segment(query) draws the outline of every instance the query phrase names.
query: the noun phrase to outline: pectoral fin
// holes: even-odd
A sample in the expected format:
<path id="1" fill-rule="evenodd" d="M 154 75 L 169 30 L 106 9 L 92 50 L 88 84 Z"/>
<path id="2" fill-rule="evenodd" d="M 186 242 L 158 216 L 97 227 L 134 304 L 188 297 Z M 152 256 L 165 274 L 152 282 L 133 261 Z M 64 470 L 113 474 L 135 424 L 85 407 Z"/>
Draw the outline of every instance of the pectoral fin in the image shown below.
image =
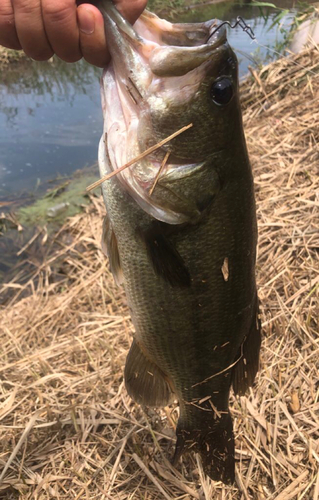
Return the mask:
<path id="1" fill-rule="evenodd" d="M 163 228 L 158 224 L 154 224 L 153 228 L 142 235 L 145 242 L 150 260 L 151 260 L 155 273 L 164 279 L 172 286 L 177 286 L 186 287 L 191 285 L 191 277 L 183 259 L 173 244 Z"/>
<path id="2" fill-rule="evenodd" d="M 143 405 L 157 407 L 162 407 L 167 405 L 171 402 L 172 394 L 168 381 L 164 374 L 157 365 L 148 359 L 141 350 L 134 339 L 131 348 L 127 357 L 124 374 L 126 388 L 128 393 L 136 403 Z"/>
<path id="3" fill-rule="evenodd" d="M 239 361 L 236 364 L 233 369 L 232 376 L 232 383 L 235 394 L 244 395 L 247 390 L 253 383 L 259 368 L 259 354 L 261 342 L 261 323 L 259 317 L 258 297 L 257 296 L 250 329 L 248 334 L 238 354 Z"/>
<path id="4" fill-rule="evenodd" d="M 119 252 L 116 237 L 108 217 L 107 215 L 104 220 L 103 226 L 102 243 L 102 250 L 105 255 L 109 258 L 111 272 L 112 272 L 115 282 L 118 285 L 122 284 L 123 280 L 123 275 L 121 267 Z"/>

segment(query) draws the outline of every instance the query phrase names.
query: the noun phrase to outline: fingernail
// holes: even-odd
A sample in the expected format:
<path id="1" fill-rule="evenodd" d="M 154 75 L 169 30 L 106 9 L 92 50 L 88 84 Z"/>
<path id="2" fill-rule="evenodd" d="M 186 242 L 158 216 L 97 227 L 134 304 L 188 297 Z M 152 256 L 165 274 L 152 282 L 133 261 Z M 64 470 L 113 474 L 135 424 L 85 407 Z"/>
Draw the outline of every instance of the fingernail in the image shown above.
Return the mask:
<path id="1" fill-rule="evenodd" d="M 95 27 L 95 19 L 93 14 L 90 9 L 85 9 L 85 11 L 83 11 L 83 8 L 79 14 L 79 30 L 85 34 L 90 35 L 94 33 Z"/>

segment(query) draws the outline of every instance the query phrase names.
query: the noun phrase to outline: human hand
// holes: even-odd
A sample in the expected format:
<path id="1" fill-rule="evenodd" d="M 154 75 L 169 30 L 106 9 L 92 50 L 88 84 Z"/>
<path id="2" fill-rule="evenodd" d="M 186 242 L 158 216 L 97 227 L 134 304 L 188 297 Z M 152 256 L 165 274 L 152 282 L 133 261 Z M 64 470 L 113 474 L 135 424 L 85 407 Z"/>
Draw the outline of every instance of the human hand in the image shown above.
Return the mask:
<path id="1" fill-rule="evenodd" d="M 103 68 L 107 64 L 109 57 L 105 35 L 103 18 L 99 10 L 94 6 L 83 1 L 69 0 L 0 0 L 0 45 L 17 50 L 22 49 L 31 58 L 41 61 L 49 59 L 54 54 L 68 62 L 75 62 L 84 57 L 89 63 Z M 117 7 L 127 20 L 133 23 L 139 16 L 147 5 L 147 0 L 113 0 Z"/>

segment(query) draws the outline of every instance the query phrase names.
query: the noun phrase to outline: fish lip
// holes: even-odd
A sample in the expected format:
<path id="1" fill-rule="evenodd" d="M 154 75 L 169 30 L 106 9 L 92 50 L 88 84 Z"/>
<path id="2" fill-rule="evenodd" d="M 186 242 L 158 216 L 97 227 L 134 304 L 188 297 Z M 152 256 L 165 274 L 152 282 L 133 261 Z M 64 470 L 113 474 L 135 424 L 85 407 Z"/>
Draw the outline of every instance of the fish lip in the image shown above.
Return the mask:
<path id="1" fill-rule="evenodd" d="M 125 20 L 110 1 L 104 0 L 101 5 L 101 9 L 105 22 L 105 29 L 109 44 L 112 58 L 116 63 L 119 72 L 126 81 L 128 86 L 133 83 L 139 95 L 143 97 L 154 76 L 170 76 L 173 61 L 173 67 L 180 58 L 192 57 L 191 70 L 199 67 L 213 56 L 214 52 L 227 42 L 227 34 L 225 26 L 216 27 L 216 20 L 199 23 L 205 26 L 206 36 L 205 43 L 196 44 L 196 39 L 188 39 L 190 43 L 179 44 L 163 42 L 164 30 L 160 25 L 159 32 L 159 40 L 152 34 L 152 30 L 148 30 L 146 38 L 143 23 L 138 21 L 134 27 Z M 185 69 L 185 64 L 181 62 L 181 66 L 177 71 L 177 75 L 186 74 L 189 70 Z M 173 35 L 177 33 L 176 25 L 169 24 Z"/>
<path id="2" fill-rule="evenodd" d="M 217 28 L 215 24 L 210 27 L 210 33 L 206 43 L 207 44 L 209 43 L 214 44 L 214 40 L 224 43 L 227 39 L 227 31 L 225 25 L 217 26 Z"/>
<path id="3" fill-rule="evenodd" d="M 150 42 L 154 40 L 148 40 L 139 34 L 137 30 L 129 22 L 125 20 L 114 5 L 112 1 L 108 0 L 100 0 L 100 9 L 106 23 L 111 22 L 128 38 L 135 43 L 141 43 Z M 224 40 L 227 41 L 227 33 L 225 25 L 216 26 L 218 19 L 202 23 L 197 23 L 198 25 L 205 26 L 208 30 L 208 37 L 205 44 L 195 45 L 188 46 L 194 48 L 197 47 L 202 47 L 207 45 L 211 45 L 222 43 Z M 177 45 L 173 43 L 166 43 L 162 45 L 174 47 L 188 47 L 187 45 L 183 46 Z M 146 16 L 146 10 L 140 15 L 141 19 Z"/>

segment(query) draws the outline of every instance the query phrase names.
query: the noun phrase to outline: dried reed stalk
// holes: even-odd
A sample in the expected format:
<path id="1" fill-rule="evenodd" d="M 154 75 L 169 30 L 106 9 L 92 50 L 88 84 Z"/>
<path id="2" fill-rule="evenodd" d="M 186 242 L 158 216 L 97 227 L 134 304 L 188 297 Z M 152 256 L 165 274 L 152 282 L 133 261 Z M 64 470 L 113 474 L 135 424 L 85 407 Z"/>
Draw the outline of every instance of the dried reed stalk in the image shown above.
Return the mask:
<path id="1" fill-rule="evenodd" d="M 142 159 L 160 148 L 164 145 L 169 142 L 176 137 L 192 127 L 194 125 L 191 123 L 188 125 L 183 127 L 166 138 L 155 145 L 149 148 L 145 151 L 136 157 L 114 171 L 106 175 L 102 178 L 89 186 L 86 189 L 88 192 L 94 189 L 100 185 L 105 181 L 108 180 L 119 173 L 136 163 Z"/>
<path id="2" fill-rule="evenodd" d="M 83 213 L 71 218 L 53 237 L 35 239 L 24 251 L 25 264 L 17 266 L 13 280 L 3 284 L 0 290 L 4 304 L 0 312 L 0 470 L 5 471 L 0 487 L 0 497 L 6 499 L 88 498 L 120 500 L 137 499 L 159 500 L 167 496 L 172 499 L 257 500 L 274 500 L 281 498 L 299 500 L 319 500 L 319 394 L 318 390 L 319 370 L 318 314 L 319 182 L 319 80 L 303 68 L 311 68 L 319 74 L 319 52 L 315 48 L 293 57 L 302 68 L 285 59 L 269 65 L 242 85 L 241 89 L 246 137 L 254 173 L 259 231 L 257 274 L 263 326 L 263 343 L 261 353 L 261 368 L 255 384 L 245 397 L 231 397 L 230 406 L 234 421 L 237 486 L 229 487 L 208 480 L 203 476 L 201 464 L 192 455 L 184 457 L 176 469 L 168 461 L 173 451 L 178 410 L 174 406 L 164 410 L 147 409 L 147 414 L 127 396 L 123 381 L 123 369 L 133 330 L 123 290 L 115 286 L 100 248 L 102 225 L 105 210 L 102 199 L 92 196 L 92 203 Z M 31 239 L 29 234 L 21 248 Z"/>
<path id="3" fill-rule="evenodd" d="M 161 174 L 163 170 L 166 165 L 170 155 L 170 152 L 167 152 L 164 158 L 156 176 L 153 184 L 149 192 L 150 197 L 153 193 L 158 181 Z"/>

